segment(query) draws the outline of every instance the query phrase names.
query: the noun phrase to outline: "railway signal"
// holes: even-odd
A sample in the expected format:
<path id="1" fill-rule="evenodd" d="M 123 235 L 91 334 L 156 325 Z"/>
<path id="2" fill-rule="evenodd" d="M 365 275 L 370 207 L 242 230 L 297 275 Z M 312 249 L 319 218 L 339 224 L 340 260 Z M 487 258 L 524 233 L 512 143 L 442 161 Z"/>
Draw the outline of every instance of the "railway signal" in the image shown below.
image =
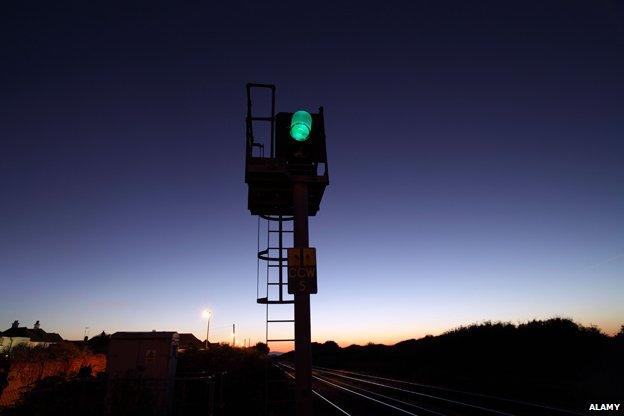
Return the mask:
<path id="1" fill-rule="evenodd" d="M 291 164 L 308 164 L 327 163 L 324 124 L 324 118 L 322 113 L 309 113 L 306 111 L 300 110 L 293 113 L 277 113 L 275 119 L 276 158 Z"/>
<path id="2" fill-rule="evenodd" d="M 325 129 L 323 107 L 316 114 L 303 110 L 275 113 L 275 86 L 267 84 L 247 84 L 246 151 L 245 180 L 248 185 L 248 207 L 252 215 L 257 215 L 269 222 L 268 233 L 277 233 L 276 244 L 258 252 L 258 259 L 267 262 L 266 297 L 258 297 L 257 302 L 267 306 L 267 342 L 295 341 L 296 416 L 313 416 L 310 310 L 310 294 L 317 293 L 316 258 L 315 249 L 309 247 L 308 226 L 308 217 L 318 212 L 325 188 L 329 184 L 325 137 Z M 256 89 L 271 89 L 271 115 L 253 116 L 251 92 Z M 269 328 L 270 322 L 294 322 L 294 339 L 269 339 Z M 268 306 L 294 304 L 294 320 L 269 320 Z M 260 142 L 254 135 L 254 123 L 270 123 L 270 141 Z M 292 236 L 293 248 L 284 247 L 285 222 L 293 222 Z M 276 281 L 269 281 L 268 269 L 278 270 Z M 288 283 L 283 281 L 283 271 L 287 267 Z M 286 286 L 293 297 L 289 299 L 284 292 Z M 268 148 L 268 157 L 264 154 Z"/>

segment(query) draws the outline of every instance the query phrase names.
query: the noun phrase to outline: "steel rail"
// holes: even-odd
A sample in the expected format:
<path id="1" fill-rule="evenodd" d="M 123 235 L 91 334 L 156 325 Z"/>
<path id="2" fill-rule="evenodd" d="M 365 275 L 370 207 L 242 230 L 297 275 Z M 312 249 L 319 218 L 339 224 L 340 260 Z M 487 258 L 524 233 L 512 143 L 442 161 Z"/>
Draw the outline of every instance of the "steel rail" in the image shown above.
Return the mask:
<path id="1" fill-rule="evenodd" d="M 475 405 L 441 397 L 400 388 L 399 387 L 391 386 L 372 381 L 354 377 L 348 376 L 341 374 L 323 370 L 316 370 L 323 372 L 328 372 L 337 376 L 378 386 L 395 390 L 400 391 L 411 394 L 447 402 L 455 404 L 473 408 L 497 414 L 504 416 L 517 416 L 510 413 L 500 411 L 492 409 L 477 405 Z"/>
<path id="2" fill-rule="evenodd" d="M 315 370 L 320 371 L 328 371 L 339 372 L 367 377 L 375 379 L 388 381 L 405 384 L 428 388 L 456 393 L 497 400 L 517 404 L 535 407 L 565 413 L 582 416 L 585 414 L 569 410 L 541 404 L 524 401 L 500 397 L 486 394 L 471 392 L 460 390 L 436 386 L 413 382 L 383 377 L 362 373 L 345 370 L 327 368 L 323 367 L 314 367 Z"/>
<path id="3" fill-rule="evenodd" d="M 314 378 L 324 383 L 360 396 L 386 406 L 407 414 L 409 415 L 420 416 L 409 411 L 366 395 L 366 394 L 359 393 L 343 386 L 345 385 L 367 393 L 371 394 L 409 406 L 413 407 L 426 412 L 440 416 L 448 416 L 448 415 L 407 402 L 394 398 L 379 393 L 364 389 L 358 386 L 343 382 L 338 382 L 343 385 L 335 384 L 328 380 L 313 375 Z M 293 370 L 290 366 L 282 364 L 280 366 Z M 284 370 L 285 373 L 291 377 L 294 378 L 291 374 Z"/>
<path id="4" fill-rule="evenodd" d="M 313 377 L 322 382 L 357 395 L 367 399 L 378 403 L 394 409 L 411 416 L 419 416 L 418 414 L 410 412 L 406 410 L 390 404 L 384 402 L 374 398 L 357 392 L 347 388 L 328 381 L 320 378 L 316 376 Z"/>
<path id="5" fill-rule="evenodd" d="M 316 391 L 312 389 L 312 393 L 316 395 L 335 408 L 343 414 L 347 416 L 352 416 L 352 415 L 322 395 Z M 282 369 L 283 372 L 294 380 L 295 376 L 290 373 L 289 372 Z M 278 367 L 279 369 L 279 364 Z"/>
<path id="6" fill-rule="evenodd" d="M 370 390 L 365 389 L 361 387 L 347 382 L 334 380 L 333 381 L 344 387 L 346 386 L 354 389 L 386 399 L 424 411 L 428 413 L 434 414 L 440 416 L 449 416 L 443 413 L 420 406 L 413 403 L 408 402 L 395 398 Z M 313 376 L 317 379 L 323 381 L 323 380 L 328 381 L 317 376 Z"/>

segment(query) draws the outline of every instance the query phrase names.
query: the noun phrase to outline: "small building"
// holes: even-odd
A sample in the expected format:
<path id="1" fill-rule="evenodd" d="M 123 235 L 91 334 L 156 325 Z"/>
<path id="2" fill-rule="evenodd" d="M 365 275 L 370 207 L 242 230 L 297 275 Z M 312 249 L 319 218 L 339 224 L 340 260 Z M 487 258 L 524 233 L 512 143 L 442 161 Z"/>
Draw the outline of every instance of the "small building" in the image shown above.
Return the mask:
<path id="1" fill-rule="evenodd" d="M 179 336 L 177 332 L 117 332 L 111 336 L 108 351 L 107 365 L 108 383 L 106 405 L 108 414 L 117 414 L 120 406 L 127 411 L 145 411 L 145 408 L 133 407 L 140 405 L 146 405 L 151 408 L 152 414 L 161 415 L 167 415 L 171 414 L 172 398 L 177 361 L 177 351 L 179 343 Z"/>
<path id="2" fill-rule="evenodd" d="M 49 333 L 40 328 L 40 322 L 38 319 L 32 328 L 22 327 L 19 326 L 19 321 L 15 320 L 10 328 L 0 333 L 0 352 L 8 352 L 17 345 L 25 345 L 29 347 L 33 347 L 37 346 L 48 347 L 49 345 L 58 343 L 63 341 L 62 337 L 56 333 Z"/>

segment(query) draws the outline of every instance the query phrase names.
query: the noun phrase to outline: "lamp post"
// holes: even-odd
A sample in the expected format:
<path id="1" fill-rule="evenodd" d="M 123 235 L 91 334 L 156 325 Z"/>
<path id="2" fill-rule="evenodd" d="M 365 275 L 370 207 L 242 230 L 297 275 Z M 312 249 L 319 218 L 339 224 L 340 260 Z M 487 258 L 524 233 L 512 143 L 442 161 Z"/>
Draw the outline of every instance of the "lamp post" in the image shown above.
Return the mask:
<path id="1" fill-rule="evenodd" d="M 206 350 L 208 348 L 209 340 L 209 329 L 210 325 L 211 311 L 206 309 L 206 310 L 203 311 L 202 316 L 205 318 L 207 318 L 207 332 L 205 346 Z"/>

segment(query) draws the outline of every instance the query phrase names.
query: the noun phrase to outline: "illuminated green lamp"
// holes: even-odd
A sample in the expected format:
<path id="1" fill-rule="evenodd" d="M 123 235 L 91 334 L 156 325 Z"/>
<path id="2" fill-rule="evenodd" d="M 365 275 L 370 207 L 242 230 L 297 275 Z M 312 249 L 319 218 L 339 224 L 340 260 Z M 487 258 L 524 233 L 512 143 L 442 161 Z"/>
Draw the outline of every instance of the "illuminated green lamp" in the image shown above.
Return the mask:
<path id="1" fill-rule="evenodd" d="M 290 130 L 290 134 L 293 139 L 297 141 L 304 141 L 308 139 L 311 131 L 312 123 L 312 119 L 311 115 L 307 111 L 299 110 L 294 113 L 291 119 Z"/>

